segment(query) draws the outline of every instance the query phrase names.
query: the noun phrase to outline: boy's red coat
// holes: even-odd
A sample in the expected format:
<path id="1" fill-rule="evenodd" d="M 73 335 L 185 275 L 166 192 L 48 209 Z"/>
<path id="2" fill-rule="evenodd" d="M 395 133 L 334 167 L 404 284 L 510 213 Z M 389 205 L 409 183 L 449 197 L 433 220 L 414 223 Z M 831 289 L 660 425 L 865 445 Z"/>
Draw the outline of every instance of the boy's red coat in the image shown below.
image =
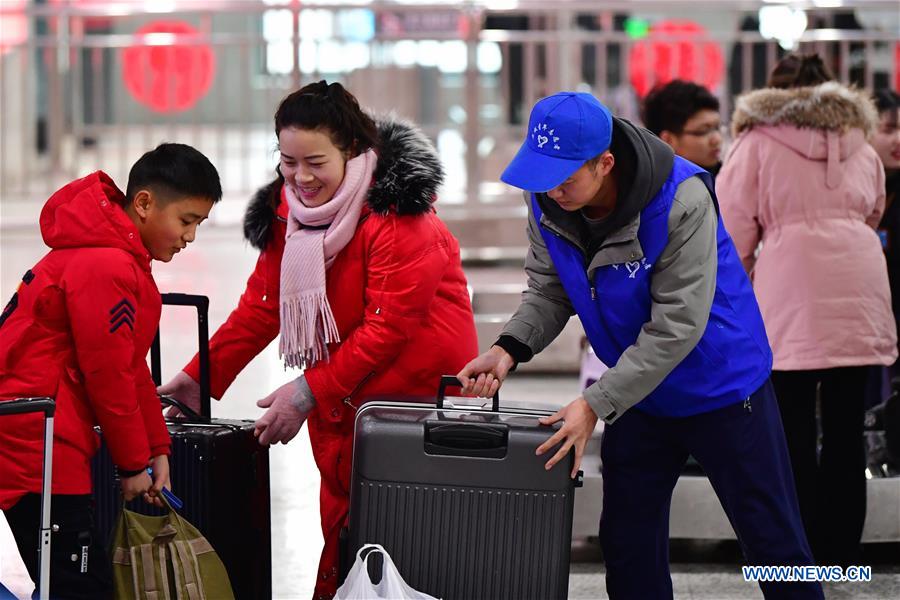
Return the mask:
<path id="1" fill-rule="evenodd" d="M 56 399 L 52 490 L 54 494 L 86 494 L 91 492 L 90 460 L 100 444 L 93 427 L 100 425 L 116 466 L 132 471 L 146 466 L 151 456 L 169 453 L 170 440 L 145 358 L 158 326 L 162 301 L 150 271 L 150 258 L 137 229 L 118 203 L 123 195 L 106 173 L 96 172 L 62 187 L 46 202 L 39 221 L 44 241 L 52 249 L 24 277 L 0 327 L 0 401 L 29 396 L 49 396 Z M 0 509 L 9 508 L 26 492 L 41 492 L 43 421 L 40 415 L 20 415 L 0 418 Z"/>

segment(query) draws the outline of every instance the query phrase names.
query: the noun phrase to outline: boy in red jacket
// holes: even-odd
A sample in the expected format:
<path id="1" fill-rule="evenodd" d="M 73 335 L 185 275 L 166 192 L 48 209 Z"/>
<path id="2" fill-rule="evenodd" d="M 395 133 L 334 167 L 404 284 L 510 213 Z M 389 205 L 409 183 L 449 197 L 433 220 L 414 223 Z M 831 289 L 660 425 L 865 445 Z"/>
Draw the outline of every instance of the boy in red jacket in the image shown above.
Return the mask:
<path id="1" fill-rule="evenodd" d="M 194 240 L 196 229 L 222 195 L 218 173 L 206 157 L 192 147 L 180 144 L 163 144 L 142 156 L 131 169 L 126 194 L 120 191 L 109 176 L 99 171 L 62 187 L 46 203 L 40 217 L 41 233 L 51 251 L 29 270 L 0 317 L 0 402 L 22 397 L 50 396 L 57 402 L 54 437 L 51 518 L 53 526 L 50 596 L 54 598 L 104 598 L 111 594 L 111 573 L 103 543 L 93 531 L 90 462 L 100 443 L 93 427 L 100 426 L 121 480 L 122 493 L 127 501 L 139 496 L 159 506 L 161 489 L 169 486 L 170 441 L 146 358 L 160 320 L 161 298 L 151 273 L 151 259 L 167 262 Z M 32 580 L 38 581 L 38 535 L 43 421 L 37 414 L 0 418 L 0 502 Z"/>

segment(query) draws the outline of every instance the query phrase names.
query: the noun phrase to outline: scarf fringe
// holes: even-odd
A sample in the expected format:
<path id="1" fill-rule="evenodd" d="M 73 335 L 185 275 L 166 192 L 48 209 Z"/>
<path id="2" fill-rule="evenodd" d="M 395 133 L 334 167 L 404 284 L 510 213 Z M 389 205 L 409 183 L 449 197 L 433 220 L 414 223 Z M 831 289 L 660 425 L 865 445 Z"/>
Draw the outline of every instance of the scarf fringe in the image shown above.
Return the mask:
<path id="1" fill-rule="evenodd" d="M 308 368 L 321 360 L 327 361 L 329 357 L 328 344 L 340 342 L 340 337 L 335 320 L 324 290 L 282 300 L 280 309 L 281 325 L 281 337 L 279 345 L 279 353 L 286 367 Z"/>

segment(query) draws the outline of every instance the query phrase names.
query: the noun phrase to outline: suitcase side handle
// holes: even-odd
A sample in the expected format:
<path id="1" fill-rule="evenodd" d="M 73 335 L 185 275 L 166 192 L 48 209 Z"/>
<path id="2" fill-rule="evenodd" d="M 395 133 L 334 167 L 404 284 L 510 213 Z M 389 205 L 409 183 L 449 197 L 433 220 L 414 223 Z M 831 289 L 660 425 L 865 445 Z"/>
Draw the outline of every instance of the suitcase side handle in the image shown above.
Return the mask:
<path id="1" fill-rule="evenodd" d="M 196 307 L 198 320 L 198 336 L 200 401 L 201 405 L 200 415 L 207 418 L 211 417 L 210 388 L 210 369 L 209 346 L 208 315 L 209 300 L 208 296 L 179 293 L 162 293 L 161 297 L 163 305 L 186 306 Z M 151 372 L 153 380 L 157 386 L 161 385 L 161 361 L 160 336 L 158 329 L 151 348 Z"/>
<path id="2" fill-rule="evenodd" d="M 20 398 L 10 401 L 0 402 L 0 416 L 19 414 L 24 414 L 38 412 L 43 412 L 46 418 L 50 418 L 54 416 L 55 410 L 55 401 L 48 397 L 30 397 L 28 398 Z"/>
<path id="3" fill-rule="evenodd" d="M 167 395 L 160 395 L 159 397 L 162 406 L 176 407 L 189 421 L 209 422 L 211 418 L 202 416 L 184 404 L 172 397 Z"/>
<path id="4" fill-rule="evenodd" d="M 438 409 L 444 409 L 444 401 L 446 394 L 446 387 L 453 387 L 459 388 L 463 387 L 455 375 L 445 375 L 440 378 L 436 401 Z M 499 412 L 499 391 L 494 394 L 492 401 L 492 412 Z"/>

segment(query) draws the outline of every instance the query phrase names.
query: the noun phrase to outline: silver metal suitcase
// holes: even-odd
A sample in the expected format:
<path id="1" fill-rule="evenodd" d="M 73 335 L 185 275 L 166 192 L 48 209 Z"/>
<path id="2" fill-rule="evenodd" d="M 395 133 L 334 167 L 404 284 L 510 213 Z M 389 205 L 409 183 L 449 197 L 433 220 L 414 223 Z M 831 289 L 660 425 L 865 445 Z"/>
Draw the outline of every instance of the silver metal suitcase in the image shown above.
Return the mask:
<path id="1" fill-rule="evenodd" d="M 343 558 L 343 574 L 360 547 L 367 543 L 379 543 L 387 550 L 407 583 L 416 589 L 445 600 L 469 598 L 523 599 L 533 598 L 542 600 L 567 597 L 574 493 L 582 478 L 571 479 L 574 451 L 548 472 L 544 466 L 552 453 L 537 457 L 534 450 L 551 436 L 558 427 L 541 426 L 537 420 L 550 412 L 521 409 L 501 409 L 496 396 L 491 407 L 455 406 L 443 401 L 446 386 L 460 386 L 455 377 L 442 377 L 436 404 L 374 401 L 364 404 L 356 415 L 349 524 Z"/>

